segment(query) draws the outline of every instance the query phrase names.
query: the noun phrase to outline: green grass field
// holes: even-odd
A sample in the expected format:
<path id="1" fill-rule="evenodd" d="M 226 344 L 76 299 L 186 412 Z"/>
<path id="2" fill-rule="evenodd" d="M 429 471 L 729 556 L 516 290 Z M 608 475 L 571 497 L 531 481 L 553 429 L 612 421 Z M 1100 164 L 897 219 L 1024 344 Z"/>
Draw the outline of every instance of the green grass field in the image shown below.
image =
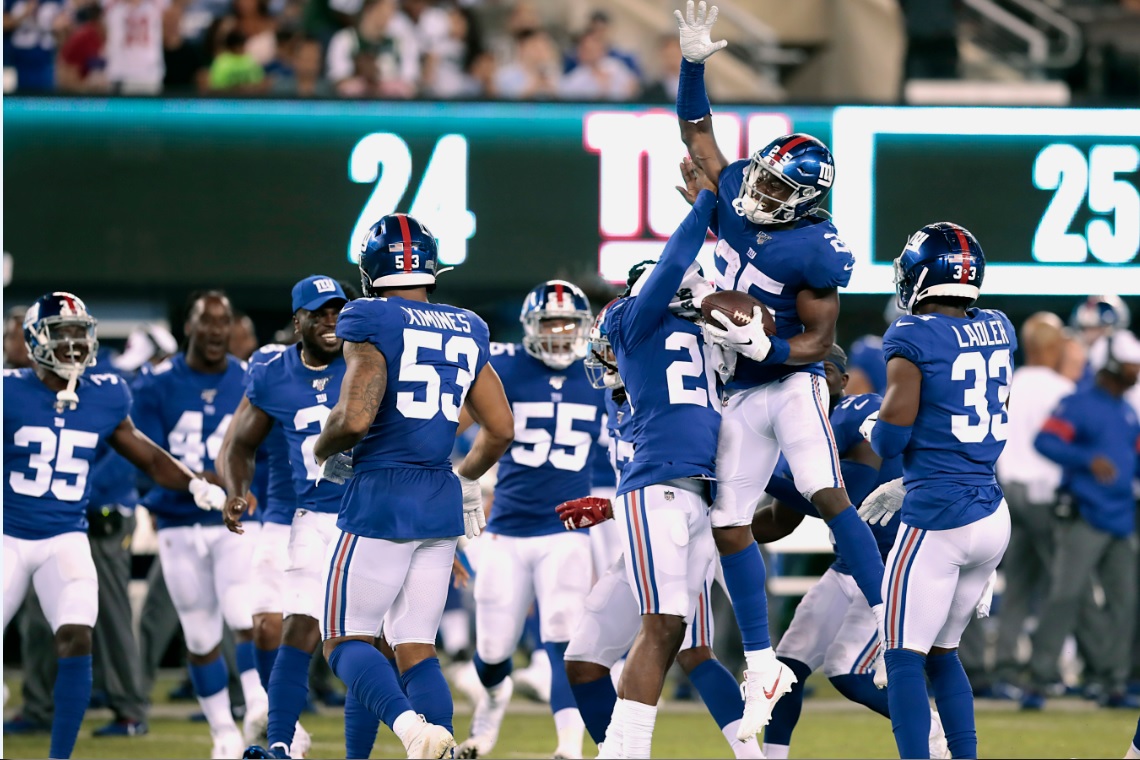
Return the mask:
<path id="1" fill-rule="evenodd" d="M 979 748 L 981 757 L 1033 758 L 1122 757 L 1135 729 L 1137 716 L 1127 711 L 1093 710 L 1089 704 L 1075 700 L 1054 700 L 1046 712 L 1035 714 L 1019 713 L 1008 704 L 978 703 Z M 838 697 L 823 680 L 813 679 L 818 695 L 808 700 L 793 743 L 792 757 L 897 758 L 888 721 Z M 189 721 L 180 715 L 192 712 L 192 706 L 159 705 L 151 719 L 149 735 L 128 739 L 93 739 L 90 733 L 110 718 L 106 710 L 88 715 L 73 757 L 81 758 L 208 758 L 210 743 L 206 725 Z M 660 712 L 654 742 L 654 758 L 714 758 L 728 756 L 728 747 L 714 724 L 698 703 L 670 703 Z M 506 720 L 493 757 L 510 758 L 550 757 L 555 745 L 553 723 L 545 707 L 517 700 Z M 304 715 L 302 722 L 315 738 L 311 758 L 343 757 L 343 718 L 339 711 L 324 708 L 320 716 Z M 49 741 L 47 735 L 4 738 L 4 758 L 46 758 Z M 372 757 L 403 757 L 402 747 L 387 728 L 382 728 Z M 460 739 L 465 738 L 470 719 L 470 707 L 461 700 L 457 704 L 456 730 Z M 587 739 L 586 757 L 594 756 L 594 745 Z M 19 705 L 9 705 L 8 715 Z"/>

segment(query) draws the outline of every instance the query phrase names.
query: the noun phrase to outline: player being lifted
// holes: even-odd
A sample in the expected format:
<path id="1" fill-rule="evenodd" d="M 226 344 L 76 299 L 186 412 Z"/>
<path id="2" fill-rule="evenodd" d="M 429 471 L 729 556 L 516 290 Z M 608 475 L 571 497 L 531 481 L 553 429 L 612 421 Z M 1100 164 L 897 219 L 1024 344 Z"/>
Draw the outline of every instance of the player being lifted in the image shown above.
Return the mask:
<path id="1" fill-rule="evenodd" d="M 738 737 L 749 738 L 768 722 L 774 702 L 790 688 L 796 677 L 776 660 L 769 639 L 763 561 L 749 529 L 754 513 L 781 451 L 787 458 L 799 490 L 823 515 L 860 589 L 876 613 L 881 615 L 880 585 L 884 567 L 871 531 L 861 522 L 846 492 L 828 416 L 822 361 L 833 344 L 839 307 L 838 288 L 847 285 L 855 260 L 828 219 L 813 214 L 835 180 L 834 162 L 826 146 L 810 135 L 792 134 L 775 140 L 748 159 L 729 163 L 714 141 L 710 106 L 703 83 L 703 61 L 728 43 L 711 43 L 710 32 L 718 10 L 688 1 L 686 16 L 676 11 L 683 57 L 677 103 L 682 138 L 693 160 L 718 187 L 716 222 L 716 284 L 718 289 L 745 291 L 773 311 L 778 335 L 766 337 L 759 317 L 746 327 L 735 327 L 717 312 L 713 315 L 725 328 L 708 325 L 709 336 L 741 354 L 732 380 L 726 385 L 717 467 L 717 492 L 711 519 L 726 583 L 742 633 L 747 663 L 744 683 L 746 706 Z"/>
<path id="2" fill-rule="evenodd" d="M 22 330 L 34 367 L 4 371 L 4 583 L 3 588 L 5 629 L 33 585 L 55 636 L 58 667 L 53 696 L 54 712 L 51 731 L 50 758 L 70 758 L 92 690 L 92 631 L 98 612 L 97 578 L 88 540 L 86 511 L 90 488 L 88 475 L 98 447 L 108 444 L 161 487 L 191 493 L 197 509 L 220 509 L 225 499 L 222 490 L 199 477 L 136 429 L 130 416 L 132 397 L 127 385 L 117 374 L 83 375 L 97 358 L 96 322 L 78 297 L 62 291 L 41 296 L 26 312 Z"/>
<path id="3" fill-rule="evenodd" d="M 624 537 L 626 575 L 636 591 L 641 613 L 641 627 L 629 653 L 600 757 L 648 758 L 664 677 L 681 646 L 686 626 L 693 618 L 715 550 L 709 523 L 710 483 L 714 476 L 720 410 L 716 400 L 716 373 L 696 319 L 700 312 L 693 299 L 706 284 L 695 261 L 717 203 L 712 183 L 705 179 L 689 214 L 672 235 L 656 265 L 646 267 L 626 297 L 608 306 L 602 332 L 609 338 L 633 413 L 633 458 L 626 464 L 616 493 L 622 498 L 615 506 L 615 518 Z"/>
<path id="4" fill-rule="evenodd" d="M 993 469 L 1007 437 L 1007 403 L 1017 334 L 1004 312 L 971 308 L 979 295 L 986 265 L 983 251 L 971 232 L 955 224 L 943 222 L 925 226 L 911 236 L 894 265 L 898 300 L 908 314 L 896 320 L 884 336 L 884 355 L 887 361 L 887 387 L 877 421 L 866 431 L 874 449 L 883 459 L 903 455 L 903 478 L 876 489 L 860 511 L 870 521 L 889 519 L 901 505 L 901 524 L 888 560 L 883 587 L 889 710 L 901 758 L 925 756 L 930 725 L 926 676 L 930 682 L 953 758 L 978 756 L 971 687 L 957 653 L 960 638 L 1006 548 L 1010 533 L 1010 517 Z"/>
<path id="5" fill-rule="evenodd" d="M 563 280 L 551 280 L 533 288 L 524 300 L 520 316 L 524 331 L 523 345 L 492 343 L 490 362 L 502 381 L 516 421 L 515 442 L 500 459 L 488 532 L 494 543 L 481 546 L 474 584 L 476 635 L 475 666 L 484 687 L 472 719 L 471 736 L 459 746 L 457 757 L 483 757 L 493 749 L 512 693 L 512 659 L 530 607 L 537 603 L 541 638 L 551 666 L 550 704 L 558 737 L 556 757 L 581 757 L 584 726 L 566 677 L 563 654 L 581 615 L 592 581 L 590 540 L 585 532 L 567 533 L 553 509 L 562 499 L 588 496 L 591 490 L 590 455 L 600 434 L 605 394 L 592 387 L 581 366 L 592 318 L 588 301 L 581 289 Z"/>
<path id="6" fill-rule="evenodd" d="M 294 740 L 294 728 L 307 700 L 309 664 L 320 640 L 319 620 L 324 597 L 325 559 L 329 542 L 337 535 L 336 518 L 346 486 L 328 481 L 317 482 L 319 472 L 310 450 L 339 395 L 345 368 L 341 340 L 336 334 L 337 315 L 348 300 L 341 286 L 332 278 L 315 274 L 298 282 L 292 290 L 293 320 L 301 341 L 276 354 L 270 361 L 251 365 L 246 381 L 246 395 L 231 424 L 223 469 L 228 496 L 224 515 L 228 529 L 241 534 L 241 517 L 250 508 L 245 497 L 253 480 L 255 454 L 276 425 L 284 431 L 298 501 L 288 544 L 289 561 L 285 572 L 283 640 L 270 677 L 268 739 L 270 753 L 287 757 Z"/>
<path id="7" fill-rule="evenodd" d="M 157 518 L 160 563 L 186 640 L 191 679 L 214 739 L 214 757 L 235 757 L 265 729 L 269 702 L 257 672 L 252 635 L 252 542 L 227 532 L 220 512 L 202 513 L 186 495 L 157 487 L 148 492 L 142 502 Z M 135 386 L 135 415 L 140 429 L 191 468 L 211 472 L 229 423 L 243 395 L 245 363 L 226 352 L 233 323 L 233 307 L 221 291 L 209 291 L 193 296 L 185 325 L 186 349 L 137 379 Z M 227 685 L 229 674 L 221 649 L 224 627 L 228 625 L 237 640 L 235 657 L 247 706 L 242 735 L 234 724 Z"/>
<path id="8" fill-rule="evenodd" d="M 451 730 L 453 703 L 433 648 L 450 582 L 457 537 L 477 535 L 485 524 L 479 479 L 503 453 L 513 440 L 514 422 L 498 376 L 489 364 L 488 326 L 471 311 L 427 301 L 436 284 L 438 242 L 421 222 L 403 214 L 392 214 L 373 224 L 363 242 L 360 263 L 364 297 L 344 306 L 336 326 L 347 364 L 338 400 L 312 449 L 326 477 L 349 480 L 337 521 L 339 532 L 330 549 L 321 627 L 327 661 L 358 702 L 392 728 L 412 757 L 445 757 L 455 745 Z M 462 407 L 481 425 L 472 448 L 453 474 L 450 459 Z M 346 743 L 352 747 L 373 745 L 376 724 L 346 716 Z M 381 625 L 395 653 L 400 679 L 372 642 Z"/>

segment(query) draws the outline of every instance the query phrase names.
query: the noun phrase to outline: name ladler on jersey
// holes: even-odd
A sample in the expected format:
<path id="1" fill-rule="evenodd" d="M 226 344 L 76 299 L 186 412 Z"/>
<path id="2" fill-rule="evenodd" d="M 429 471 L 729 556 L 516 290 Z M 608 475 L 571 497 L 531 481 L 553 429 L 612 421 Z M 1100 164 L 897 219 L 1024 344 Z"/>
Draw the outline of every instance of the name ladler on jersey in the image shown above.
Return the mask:
<path id="1" fill-rule="evenodd" d="M 952 325 L 961 348 L 980 347 L 1003 345 L 1009 345 L 1010 341 L 1004 326 L 999 320 L 994 319 L 979 323 L 972 324 Z"/>
<path id="2" fill-rule="evenodd" d="M 448 312 L 441 312 L 425 310 L 401 306 L 408 318 L 410 324 L 414 326 L 430 327 L 466 333 L 471 333 L 471 327 L 467 315 Z"/>

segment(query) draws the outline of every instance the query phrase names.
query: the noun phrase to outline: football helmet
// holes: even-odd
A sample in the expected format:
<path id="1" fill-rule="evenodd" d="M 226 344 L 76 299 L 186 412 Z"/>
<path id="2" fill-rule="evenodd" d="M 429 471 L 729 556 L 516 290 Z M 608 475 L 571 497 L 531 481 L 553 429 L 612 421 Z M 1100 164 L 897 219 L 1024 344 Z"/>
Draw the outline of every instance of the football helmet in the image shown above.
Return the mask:
<path id="1" fill-rule="evenodd" d="M 362 289 L 365 296 L 374 296 L 383 288 L 404 288 L 426 286 L 429 292 L 434 290 L 437 275 L 446 270 L 438 267 L 438 246 L 436 238 L 423 223 L 411 216 L 401 213 L 395 213 L 383 217 L 370 227 L 362 241 L 359 259 Z"/>
<path id="2" fill-rule="evenodd" d="M 85 370 L 95 364 L 98 347 L 96 336 L 97 321 L 90 315 L 84 302 L 73 294 L 60 291 L 44 295 L 35 301 L 26 312 L 23 324 L 24 337 L 30 357 L 41 367 L 67 380 L 82 375 Z"/>
<path id="3" fill-rule="evenodd" d="M 834 160 L 829 150 L 821 141 L 807 134 L 796 133 L 778 138 L 754 153 L 743 171 L 743 179 L 739 194 L 732 204 L 737 213 L 752 222 L 763 225 L 789 222 L 804 217 L 818 206 L 832 186 L 835 175 Z M 787 188 L 786 197 L 781 198 L 764 191 L 765 186 L 769 188 L 783 186 Z M 772 209 L 764 211 L 765 201 Z"/>
<path id="4" fill-rule="evenodd" d="M 1130 323 L 1130 311 L 1128 307 L 1120 297 L 1115 295 L 1090 295 L 1074 309 L 1070 317 L 1069 324 L 1073 329 L 1091 329 L 1106 328 L 1111 331 L 1128 328 Z"/>
<path id="5" fill-rule="evenodd" d="M 592 386 L 596 389 L 617 389 L 625 386 L 618 372 L 616 360 L 608 335 L 608 327 L 605 322 L 610 306 L 618 300 L 616 298 L 599 311 L 590 330 L 587 343 L 587 351 L 584 363 L 586 374 Z"/>
<path id="6" fill-rule="evenodd" d="M 985 269 L 985 258 L 981 246 L 973 235 L 963 227 L 949 222 L 938 222 L 923 227 L 910 236 L 902 253 L 894 261 L 895 283 L 899 306 L 907 313 L 912 313 L 913 307 L 924 299 L 936 296 L 964 298 L 973 303 L 979 296 Z"/>
<path id="7" fill-rule="evenodd" d="M 592 315 L 587 297 L 581 289 L 571 283 L 561 280 L 550 280 L 537 286 L 528 293 L 521 308 L 520 319 L 524 331 L 523 344 L 527 353 L 553 369 L 559 370 L 567 368 L 574 362 L 586 356 L 587 335 L 592 323 Z"/>

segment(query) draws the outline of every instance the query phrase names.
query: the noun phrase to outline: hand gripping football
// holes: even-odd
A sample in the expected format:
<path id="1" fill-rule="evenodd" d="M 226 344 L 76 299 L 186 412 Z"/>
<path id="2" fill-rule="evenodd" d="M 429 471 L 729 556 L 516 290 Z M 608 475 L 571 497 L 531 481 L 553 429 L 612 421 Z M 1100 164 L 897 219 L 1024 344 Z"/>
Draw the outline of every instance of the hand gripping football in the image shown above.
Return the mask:
<path id="1" fill-rule="evenodd" d="M 719 311 L 739 327 L 749 324 L 752 320 L 754 307 L 759 306 L 762 310 L 764 331 L 769 336 L 776 335 L 776 328 L 774 316 L 768 308 L 758 300 L 746 293 L 739 291 L 720 291 L 704 297 L 701 304 L 702 316 L 713 325 L 717 324 L 712 318 L 713 311 Z"/>

